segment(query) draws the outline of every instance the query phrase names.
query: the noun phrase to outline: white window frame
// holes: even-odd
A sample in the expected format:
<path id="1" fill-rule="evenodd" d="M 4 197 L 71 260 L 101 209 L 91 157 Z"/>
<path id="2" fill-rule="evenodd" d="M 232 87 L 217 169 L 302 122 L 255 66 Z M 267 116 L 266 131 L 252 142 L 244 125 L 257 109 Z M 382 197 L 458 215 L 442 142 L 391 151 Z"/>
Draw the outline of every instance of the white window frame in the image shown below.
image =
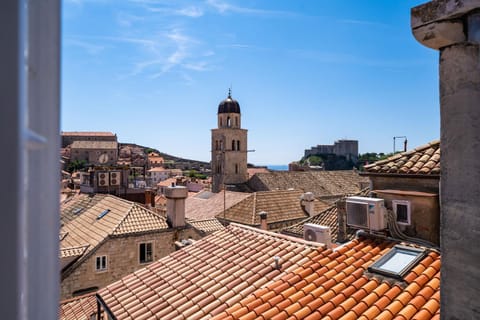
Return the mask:
<path id="1" fill-rule="evenodd" d="M 394 212 L 397 217 L 397 224 L 402 225 L 411 225 L 411 202 L 407 200 L 392 200 L 392 208 Z M 398 222 L 397 209 L 398 205 L 403 205 L 407 207 L 407 222 L 399 221 Z"/>
<path id="2" fill-rule="evenodd" d="M 139 264 L 146 264 L 150 263 L 154 261 L 154 246 L 153 241 L 146 241 L 138 244 L 138 258 Z M 141 249 L 142 245 L 145 245 L 145 258 L 147 255 L 147 245 L 150 245 L 151 247 L 151 260 L 147 261 L 141 261 Z"/>
<path id="3" fill-rule="evenodd" d="M 106 255 L 95 256 L 95 271 L 98 272 L 103 272 L 108 270 L 108 256 Z M 106 264 L 102 265 L 102 259 L 105 258 L 105 263 Z M 100 268 L 98 268 L 98 263 L 97 263 L 100 258 Z"/>

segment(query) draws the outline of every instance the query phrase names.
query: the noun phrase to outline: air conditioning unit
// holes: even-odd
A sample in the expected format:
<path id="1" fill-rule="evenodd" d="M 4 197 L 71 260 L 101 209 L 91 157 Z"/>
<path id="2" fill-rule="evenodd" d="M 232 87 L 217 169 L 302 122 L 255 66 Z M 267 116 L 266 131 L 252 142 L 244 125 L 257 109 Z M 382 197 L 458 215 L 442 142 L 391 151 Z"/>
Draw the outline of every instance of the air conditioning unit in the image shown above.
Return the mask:
<path id="1" fill-rule="evenodd" d="M 104 187 L 109 186 L 109 173 L 107 172 L 99 172 L 97 175 L 97 185 L 100 187 Z"/>
<path id="2" fill-rule="evenodd" d="M 322 243 L 326 244 L 329 249 L 331 246 L 331 237 L 330 228 L 331 227 L 308 223 L 304 225 L 304 239 L 310 241 Z"/>
<path id="3" fill-rule="evenodd" d="M 346 201 L 347 225 L 358 228 L 367 229 L 374 231 L 382 230 L 386 228 L 386 210 L 383 199 L 376 198 L 358 197 L 348 197 Z"/>
<path id="4" fill-rule="evenodd" d="M 110 185 L 113 186 L 119 186 L 121 183 L 121 172 L 119 171 L 111 171 L 110 174 Z"/>

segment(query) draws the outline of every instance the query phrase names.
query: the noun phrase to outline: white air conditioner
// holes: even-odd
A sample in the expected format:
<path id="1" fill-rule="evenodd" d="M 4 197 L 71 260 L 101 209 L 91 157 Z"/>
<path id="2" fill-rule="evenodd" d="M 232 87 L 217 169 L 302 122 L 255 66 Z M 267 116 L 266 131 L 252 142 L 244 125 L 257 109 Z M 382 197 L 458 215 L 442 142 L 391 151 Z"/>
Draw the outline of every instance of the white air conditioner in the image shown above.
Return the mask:
<path id="1" fill-rule="evenodd" d="M 119 171 L 111 171 L 110 174 L 110 185 L 113 186 L 119 186 L 121 182 L 121 172 Z"/>
<path id="2" fill-rule="evenodd" d="M 383 199 L 362 197 L 358 197 L 348 197 L 346 201 L 347 225 L 353 227 L 378 231 L 386 228 L 386 210 Z"/>
<path id="3" fill-rule="evenodd" d="M 97 184 L 100 188 L 101 187 L 109 186 L 109 173 L 107 172 L 99 172 L 97 176 Z"/>
<path id="4" fill-rule="evenodd" d="M 330 228 L 331 227 L 308 223 L 304 225 L 304 239 L 308 241 L 310 241 L 322 243 L 326 244 L 330 249 L 331 245 L 331 237 Z"/>

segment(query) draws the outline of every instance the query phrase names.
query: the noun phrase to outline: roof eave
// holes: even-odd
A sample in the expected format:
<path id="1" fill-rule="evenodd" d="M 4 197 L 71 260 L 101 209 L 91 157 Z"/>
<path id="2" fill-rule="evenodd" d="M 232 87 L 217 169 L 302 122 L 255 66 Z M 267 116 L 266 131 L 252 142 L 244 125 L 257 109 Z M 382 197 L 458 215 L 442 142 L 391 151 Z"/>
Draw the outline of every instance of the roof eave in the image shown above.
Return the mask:
<path id="1" fill-rule="evenodd" d="M 433 178 L 434 179 L 438 179 L 440 178 L 440 174 L 412 174 L 392 173 L 388 173 L 368 172 L 359 172 L 359 175 L 368 177 L 372 176 L 393 177 L 412 178 L 429 179 Z"/>

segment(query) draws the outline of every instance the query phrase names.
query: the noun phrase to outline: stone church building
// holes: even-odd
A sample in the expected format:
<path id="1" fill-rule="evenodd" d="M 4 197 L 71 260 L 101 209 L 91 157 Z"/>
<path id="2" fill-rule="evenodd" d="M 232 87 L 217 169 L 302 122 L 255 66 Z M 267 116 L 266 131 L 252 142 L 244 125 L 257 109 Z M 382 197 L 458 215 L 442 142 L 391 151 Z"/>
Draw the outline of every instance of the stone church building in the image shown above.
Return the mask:
<path id="1" fill-rule="evenodd" d="M 247 166 L 247 130 L 241 128 L 241 115 L 239 103 L 231 97 L 231 91 L 229 90 L 228 97 L 219 104 L 217 116 L 218 118 L 218 128 L 212 130 L 212 191 L 217 192 L 221 191 L 224 185 L 245 183 L 248 179 Z"/>

